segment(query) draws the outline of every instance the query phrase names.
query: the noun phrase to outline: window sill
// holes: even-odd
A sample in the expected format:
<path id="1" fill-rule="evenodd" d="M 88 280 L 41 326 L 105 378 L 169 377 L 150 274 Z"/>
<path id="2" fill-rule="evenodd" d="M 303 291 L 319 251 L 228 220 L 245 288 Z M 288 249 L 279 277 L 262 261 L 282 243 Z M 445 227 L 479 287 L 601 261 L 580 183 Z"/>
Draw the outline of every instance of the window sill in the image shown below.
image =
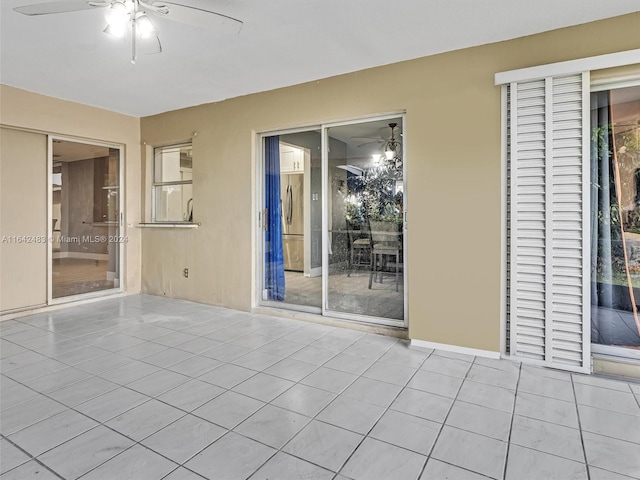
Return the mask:
<path id="1" fill-rule="evenodd" d="M 196 223 L 190 223 L 180 222 L 176 223 L 166 222 L 156 222 L 152 223 L 139 223 L 136 227 L 143 228 L 178 228 L 189 229 L 198 228 L 201 224 L 200 222 Z"/>

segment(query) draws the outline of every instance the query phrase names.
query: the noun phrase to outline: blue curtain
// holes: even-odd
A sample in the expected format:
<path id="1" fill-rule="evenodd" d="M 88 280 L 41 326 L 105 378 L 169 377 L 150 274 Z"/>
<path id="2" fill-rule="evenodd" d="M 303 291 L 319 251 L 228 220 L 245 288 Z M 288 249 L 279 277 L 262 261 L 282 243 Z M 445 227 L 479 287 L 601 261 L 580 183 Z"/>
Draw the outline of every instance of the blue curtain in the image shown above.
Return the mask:
<path id="1" fill-rule="evenodd" d="M 265 287 L 269 300 L 283 301 L 285 297 L 285 281 L 283 251 L 281 209 L 280 174 L 279 136 L 265 137 L 265 205 L 267 212 L 265 238 Z"/>

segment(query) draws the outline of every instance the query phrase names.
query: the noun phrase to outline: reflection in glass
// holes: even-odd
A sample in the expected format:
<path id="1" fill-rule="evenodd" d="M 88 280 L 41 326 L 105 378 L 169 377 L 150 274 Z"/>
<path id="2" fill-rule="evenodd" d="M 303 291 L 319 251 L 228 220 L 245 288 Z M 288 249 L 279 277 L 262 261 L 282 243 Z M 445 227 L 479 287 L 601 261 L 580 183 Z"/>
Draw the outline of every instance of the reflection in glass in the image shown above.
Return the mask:
<path id="1" fill-rule="evenodd" d="M 52 240 L 51 244 L 52 272 L 52 297 L 57 298 L 110 289 L 118 288 L 120 276 L 119 269 L 120 218 L 119 205 L 119 150 L 111 148 L 59 140 L 53 141 L 52 199 Z"/>
<path id="2" fill-rule="evenodd" d="M 265 137 L 265 225 L 264 239 L 265 259 L 264 299 L 294 305 L 319 309 L 322 300 L 322 232 L 321 161 L 321 135 L 318 129 L 269 137 Z"/>
<path id="3" fill-rule="evenodd" d="M 403 170 L 401 137 L 402 133 L 402 119 L 392 119 L 329 128 L 328 180 L 329 236 L 328 309 L 337 312 L 400 320 L 404 319 L 403 248 Z"/>
<path id="4" fill-rule="evenodd" d="M 640 349 L 640 325 L 637 306 L 640 302 L 640 86 L 592 93 L 591 100 L 591 264 L 592 299 L 591 331 L 593 343 L 636 349 Z"/>

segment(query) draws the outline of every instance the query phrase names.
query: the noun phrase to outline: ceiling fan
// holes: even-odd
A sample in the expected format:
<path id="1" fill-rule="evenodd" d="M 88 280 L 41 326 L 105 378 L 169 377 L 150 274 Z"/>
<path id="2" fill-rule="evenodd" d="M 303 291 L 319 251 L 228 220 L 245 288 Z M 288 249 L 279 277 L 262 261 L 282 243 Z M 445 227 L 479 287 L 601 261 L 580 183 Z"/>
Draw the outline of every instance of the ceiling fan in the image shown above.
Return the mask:
<path id="1" fill-rule="evenodd" d="M 214 28 L 237 33 L 242 29 L 243 21 L 212 11 L 171 2 L 150 0 L 59 0 L 50 2 L 29 5 L 13 8 L 17 12 L 25 15 L 34 16 L 63 13 L 101 8 L 107 9 L 107 26 L 103 32 L 118 38 L 124 38 L 129 28 L 131 32 L 132 53 L 131 62 L 135 64 L 137 57 L 137 43 L 140 43 L 142 53 L 149 54 L 160 53 L 162 49 L 158 36 L 158 32 L 148 16 L 156 16 L 181 23 L 206 28 Z"/>

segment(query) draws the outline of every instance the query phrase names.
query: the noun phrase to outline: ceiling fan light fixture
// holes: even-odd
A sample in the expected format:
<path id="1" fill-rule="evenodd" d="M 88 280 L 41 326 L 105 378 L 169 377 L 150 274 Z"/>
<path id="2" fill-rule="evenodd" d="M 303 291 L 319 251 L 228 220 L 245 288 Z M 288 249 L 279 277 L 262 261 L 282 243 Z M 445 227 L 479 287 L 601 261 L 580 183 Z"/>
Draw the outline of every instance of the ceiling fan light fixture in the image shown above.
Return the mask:
<path id="1" fill-rule="evenodd" d="M 114 24 L 126 24 L 128 20 L 129 12 L 127 8 L 124 3 L 115 1 L 107 11 L 106 16 L 107 23 L 111 25 Z"/>
<path id="2" fill-rule="evenodd" d="M 126 31 L 126 24 L 108 24 L 106 28 L 102 31 L 105 33 L 115 38 L 120 39 L 124 39 Z"/>
<path id="3" fill-rule="evenodd" d="M 372 156 L 374 164 L 375 166 L 379 165 L 382 155 L 380 154 L 373 154 Z"/>
<path id="4" fill-rule="evenodd" d="M 124 38 L 126 32 L 126 28 L 129 20 L 129 11 L 123 2 L 114 2 L 108 10 L 106 15 L 107 25 L 104 32 L 116 38 Z"/>
<path id="5" fill-rule="evenodd" d="M 136 31 L 139 36 L 144 39 L 151 38 L 157 36 L 157 31 L 149 19 L 147 15 L 143 12 L 140 11 L 135 14 Z"/>

